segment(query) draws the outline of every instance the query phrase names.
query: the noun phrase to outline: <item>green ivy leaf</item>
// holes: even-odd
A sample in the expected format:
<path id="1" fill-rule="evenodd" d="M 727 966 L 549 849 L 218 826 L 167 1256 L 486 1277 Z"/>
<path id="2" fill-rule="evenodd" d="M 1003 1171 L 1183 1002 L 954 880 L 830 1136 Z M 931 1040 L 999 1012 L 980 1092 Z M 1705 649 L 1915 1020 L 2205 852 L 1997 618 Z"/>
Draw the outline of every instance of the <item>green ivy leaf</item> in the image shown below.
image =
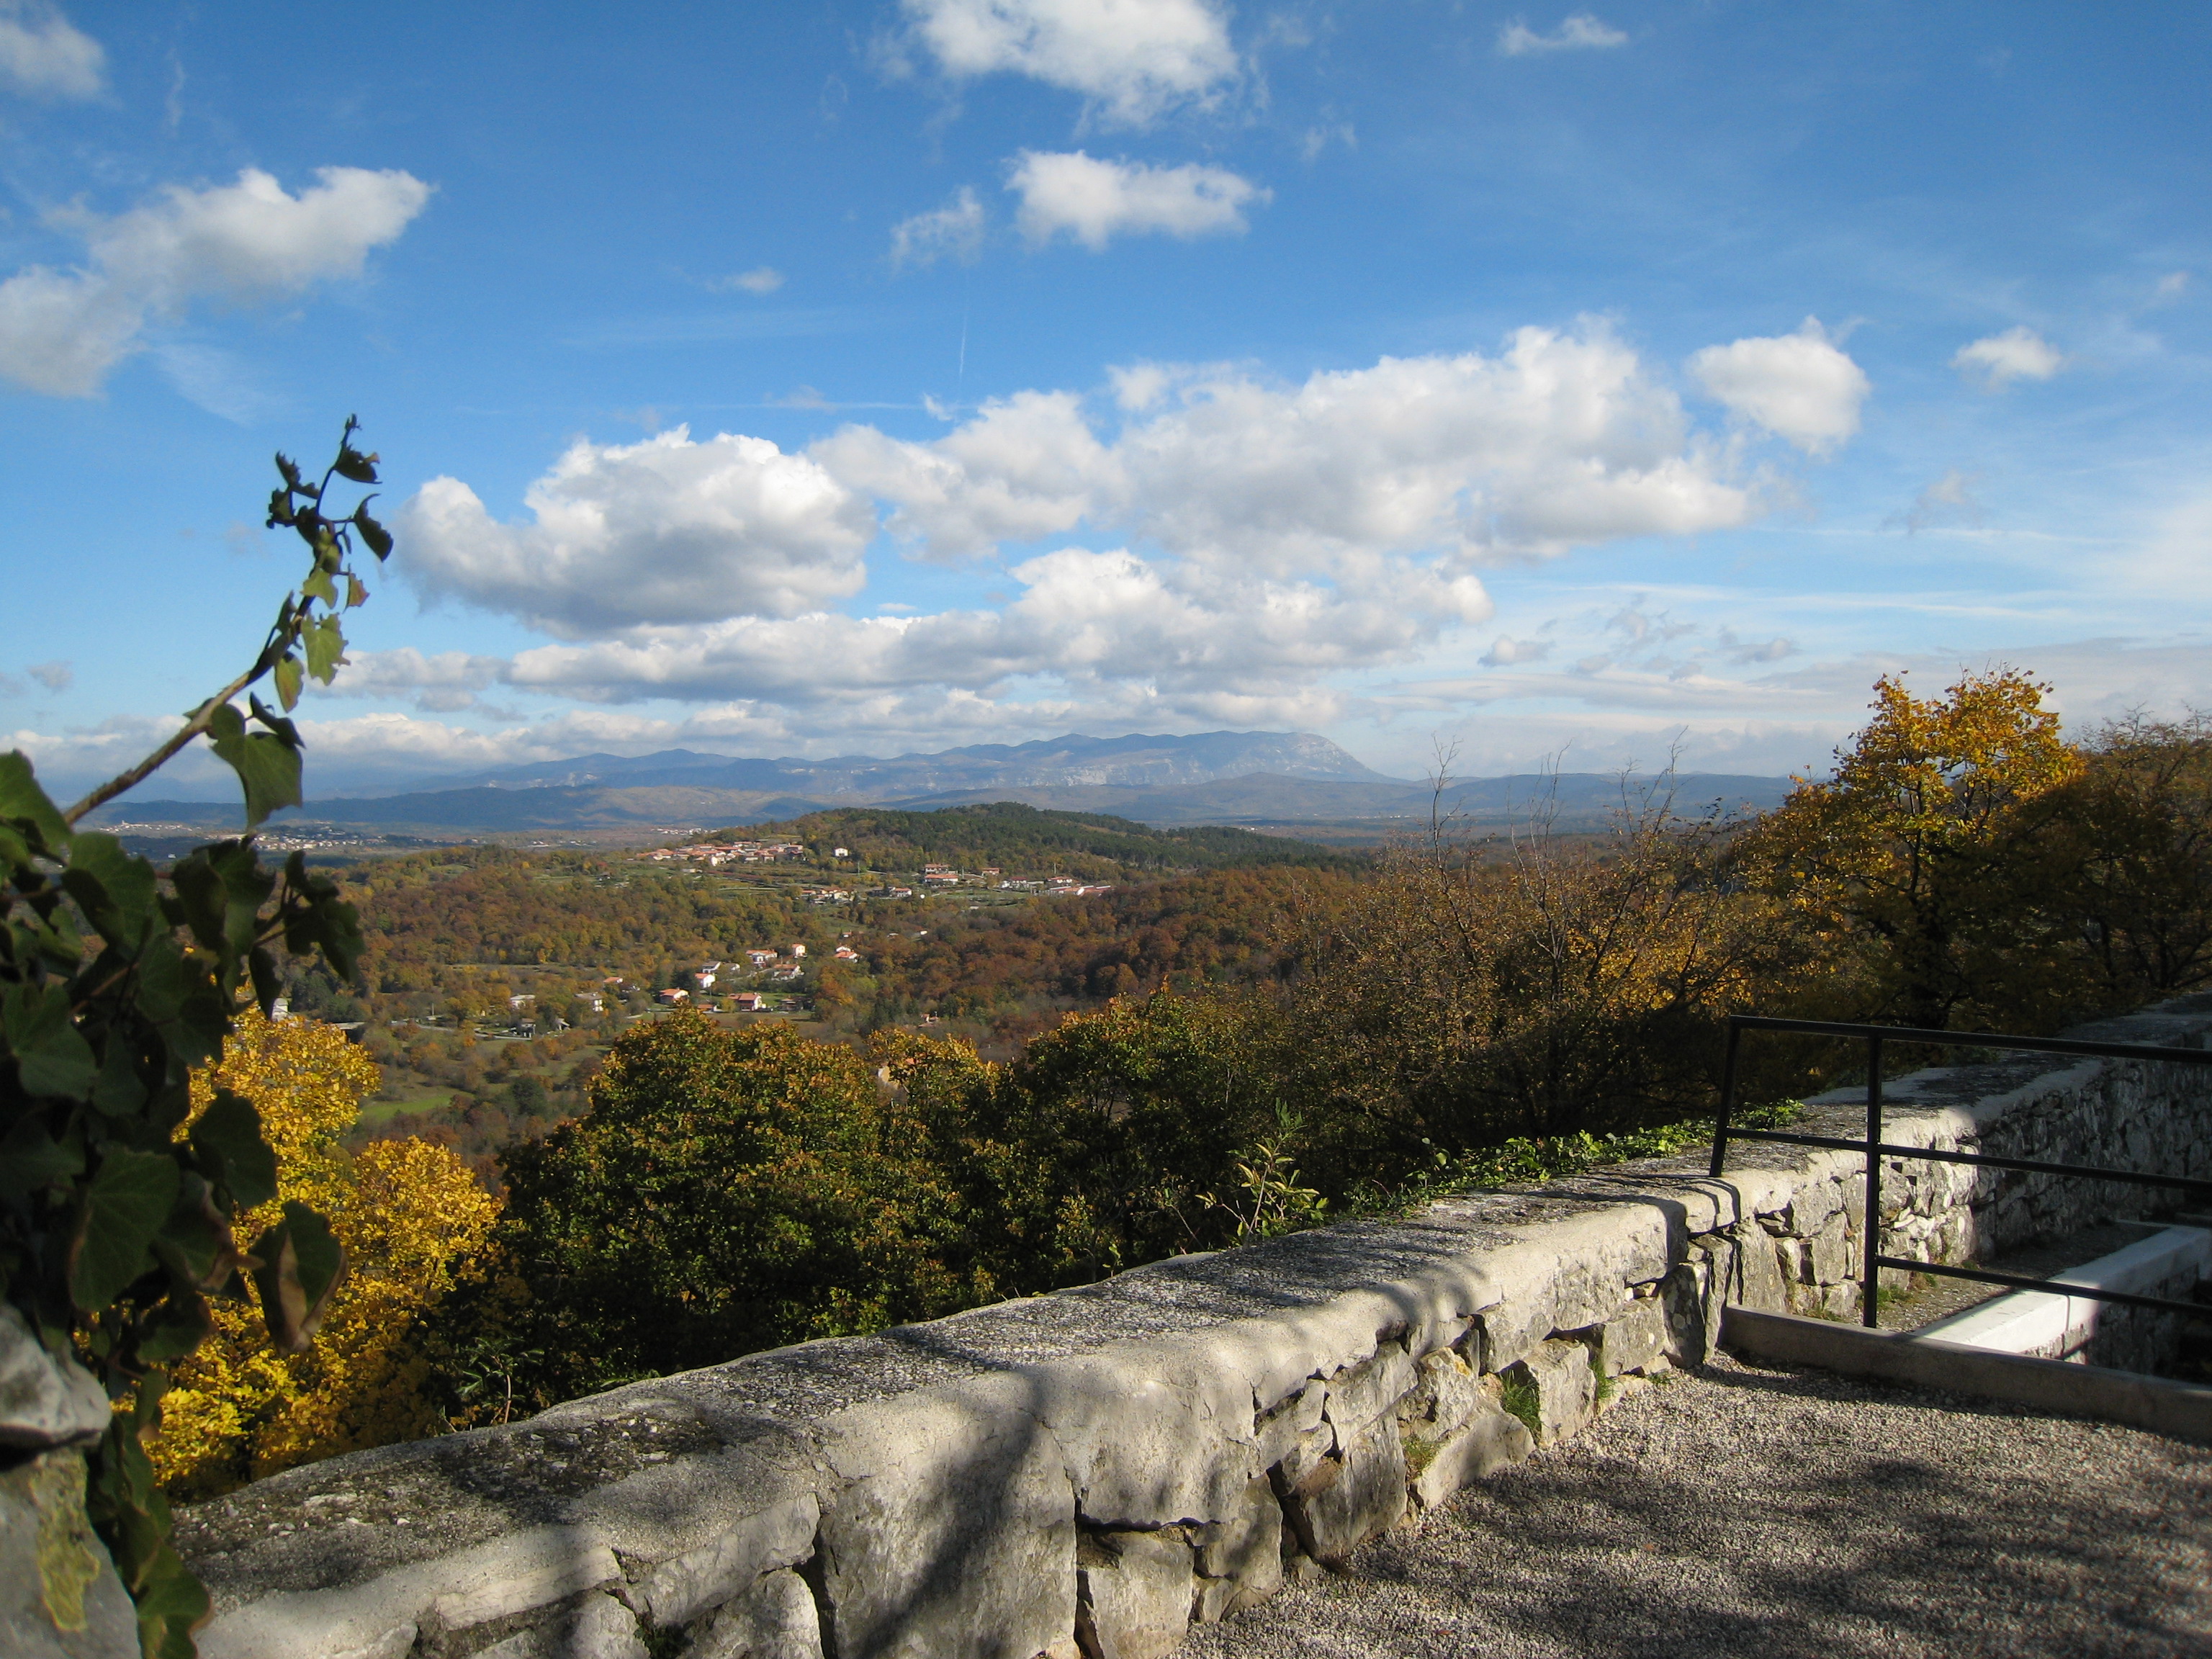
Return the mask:
<path id="1" fill-rule="evenodd" d="M 112 1120 L 123 1121 L 137 1116 L 144 1108 L 149 1096 L 138 1074 L 130 1044 L 114 1031 L 107 1036 L 98 1080 L 91 1095 L 95 1109 Z M 143 990 L 139 1003 L 143 1012 L 144 999 Z"/>
<path id="2" fill-rule="evenodd" d="M 32 763 L 18 750 L 0 755 L 0 817 L 10 821 L 35 840 L 37 850 L 58 857 L 65 852 L 72 837 L 66 822 L 36 781 Z"/>
<path id="3" fill-rule="evenodd" d="M 374 453 L 363 454 L 347 443 L 342 446 L 334 468 L 340 476 L 352 482 L 362 483 L 379 483 L 374 466 L 380 458 Z"/>
<path id="4" fill-rule="evenodd" d="M 213 750 L 239 775 L 243 789 L 248 829 L 259 826 L 276 809 L 301 804 L 301 766 L 296 736 L 289 744 L 277 732 L 246 733 L 244 719 L 234 708 L 226 703 L 216 710 L 209 727 Z"/>
<path id="5" fill-rule="evenodd" d="M 63 884 L 106 941 L 118 951 L 135 956 L 143 947 L 151 929 L 161 922 L 155 869 L 148 860 L 130 854 L 115 836 L 91 830 L 73 836 L 69 866 L 62 878 Z"/>
<path id="6" fill-rule="evenodd" d="M 283 708 L 289 710 L 297 706 L 303 689 L 302 666 L 297 657 L 288 653 L 276 664 L 273 676 L 276 690 Z"/>
<path id="7" fill-rule="evenodd" d="M 56 1181 L 73 1179 L 82 1173 L 84 1160 L 82 1150 L 70 1140 L 56 1141 L 47 1133 L 36 1113 L 20 1118 L 0 1143 L 0 1194 L 18 1204 Z"/>
<path id="8" fill-rule="evenodd" d="M 345 1265 L 344 1251 L 324 1218 L 295 1200 L 284 1205 L 283 1218 L 269 1229 L 254 1245 L 252 1254 L 262 1262 L 252 1275 L 272 1342 L 283 1352 L 301 1352 L 307 1348 L 342 1279 Z"/>
<path id="9" fill-rule="evenodd" d="M 367 601 L 369 597 L 369 592 L 356 575 L 348 571 L 346 577 L 348 586 L 345 605 L 347 609 L 357 608 Z M 388 548 L 390 539 L 386 537 L 386 541 Z"/>
<path id="10" fill-rule="evenodd" d="M 307 672 L 319 683 L 330 684 L 338 666 L 343 664 L 345 642 L 338 616 L 333 613 L 325 615 L 309 625 L 303 633 Z"/>
<path id="11" fill-rule="evenodd" d="M 176 1201 L 181 1173 L 173 1158 L 159 1153 L 118 1148 L 107 1152 L 86 1190 L 82 1216 L 71 1254 L 69 1275 L 71 1296 L 78 1307 L 90 1310 L 105 1308 L 153 1264 L 149 1249 Z"/>
<path id="12" fill-rule="evenodd" d="M 210 1182 L 226 1188 L 241 1207 L 252 1208 L 276 1197 L 277 1190 L 277 1157 L 264 1139 L 258 1110 L 248 1100 L 228 1089 L 217 1088 L 213 1102 L 193 1127 L 189 1140 L 201 1170 Z"/>
<path id="13" fill-rule="evenodd" d="M 319 562 L 318 566 L 301 584 L 301 592 L 303 599 L 320 600 L 326 605 L 336 605 L 337 593 L 330 571 L 321 568 Z"/>
<path id="14" fill-rule="evenodd" d="M 141 1361 L 159 1364 L 191 1353 L 213 1330 L 211 1312 L 204 1297 L 196 1291 L 173 1291 L 139 1333 L 137 1352 Z"/>
<path id="15" fill-rule="evenodd" d="M 196 1659 L 197 1649 L 192 1635 L 210 1620 L 213 1611 L 210 1594 L 165 1540 L 143 1565 L 133 1590 L 143 1659 Z"/>
<path id="16" fill-rule="evenodd" d="M 357 510 L 354 516 L 354 522 L 363 540 L 380 561 L 387 558 L 392 550 L 393 541 L 387 530 L 377 520 L 364 511 Z"/>
<path id="17" fill-rule="evenodd" d="M 59 985 L 39 986 L 21 982 L 8 987 L 0 1000 L 0 1024 L 16 1062 L 20 1084 L 25 1094 L 75 1098 L 90 1091 L 99 1071 L 94 1054 L 72 1019 L 68 990 Z"/>

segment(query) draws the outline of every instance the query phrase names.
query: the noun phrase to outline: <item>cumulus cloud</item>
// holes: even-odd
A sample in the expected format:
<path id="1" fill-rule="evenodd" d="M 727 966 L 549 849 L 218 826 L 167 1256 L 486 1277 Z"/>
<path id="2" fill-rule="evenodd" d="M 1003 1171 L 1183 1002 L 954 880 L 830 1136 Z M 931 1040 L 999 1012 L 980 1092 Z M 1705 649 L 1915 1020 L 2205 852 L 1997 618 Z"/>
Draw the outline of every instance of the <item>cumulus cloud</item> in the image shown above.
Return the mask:
<path id="1" fill-rule="evenodd" d="M 892 228 L 890 263 L 895 270 L 909 266 L 926 267 L 947 256 L 964 263 L 974 260 L 980 250 L 985 226 L 985 210 L 972 187 L 963 186 L 946 206 L 909 217 Z"/>
<path id="2" fill-rule="evenodd" d="M 766 439 L 725 434 L 696 443 L 681 426 L 629 447 L 577 442 L 525 495 L 529 522 L 498 522 L 466 484 L 447 476 L 430 480 L 400 510 L 401 568 L 428 598 L 452 597 L 513 614 L 556 635 L 574 637 L 644 624 L 710 621 L 740 615 L 791 616 L 857 592 L 866 580 L 861 555 L 875 528 L 871 508 L 811 459 L 784 453 Z"/>
<path id="3" fill-rule="evenodd" d="M 246 168 L 234 184 L 198 190 L 170 185 L 148 204 L 108 219 L 82 212 L 56 216 L 56 222 L 84 236 L 88 263 L 66 271 L 33 264 L 0 283 L 0 374 L 34 391 L 61 396 L 91 396 L 116 362 L 132 350 L 149 319 L 174 316 L 194 300 L 214 299 L 240 305 L 298 294 L 320 280 L 358 276 L 370 251 L 396 239 L 427 203 L 431 187 L 403 172 L 337 167 L 319 170 L 319 183 L 292 196 L 266 172 Z"/>
<path id="4" fill-rule="evenodd" d="M 1238 60 L 1228 38 L 1227 8 L 1201 0 L 904 0 L 910 35 L 954 79 L 1011 72 L 1084 95 L 1102 117 L 1122 125 L 1143 125 L 1176 105 L 1211 102 L 1238 75 Z"/>
<path id="5" fill-rule="evenodd" d="M 434 480 L 403 509 L 401 563 L 423 590 L 507 611 L 558 637 L 507 659 L 389 653 L 363 658 L 337 690 L 454 710 L 488 693 L 572 699 L 605 708 L 662 699 L 739 709 L 801 729 L 895 741 L 1034 722 L 1314 724 L 1346 706 L 1338 677 L 1418 660 L 1492 615 L 1481 566 L 1629 538 L 1694 533 L 1747 522 L 1760 507 L 1723 443 L 1703 434 L 1633 349 L 1595 322 L 1570 331 L 1525 328 L 1496 352 L 1395 359 L 1279 383 L 1243 367 L 1143 362 L 1115 369 L 1097 394 L 1036 390 L 991 401 L 927 442 L 849 423 L 793 455 L 757 438 L 667 434 L 628 448 L 579 443 L 527 493 L 526 517 L 500 523 L 460 481 Z M 1711 678 L 1673 641 L 1688 625 L 1635 603 L 1593 615 L 1585 640 L 1492 638 L 1481 661 L 1521 685 L 1649 683 L 1653 697 L 1686 695 Z M 1007 593 L 966 608 L 839 604 L 860 589 L 864 548 L 878 528 L 932 559 L 1007 558 Z M 1787 645 L 1720 639 L 1701 660 L 1769 661 Z M 1578 670 L 1539 665 L 1597 650 Z"/>
<path id="6" fill-rule="evenodd" d="M 1106 520 L 1122 489 L 1115 458 L 1085 421 L 1080 398 L 1073 393 L 1028 392 L 987 403 L 974 418 L 932 444 L 893 440 L 874 427 L 851 424 L 813 446 L 808 453 L 848 487 L 894 505 L 888 526 L 895 534 L 943 558 L 983 555 L 1001 541 L 1025 542 L 1073 530 L 1087 518 Z"/>
<path id="7" fill-rule="evenodd" d="M 0 82 L 14 91 L 34 96 L 88 100 L 98 95 L 105 86 L 105 53 L 100 45 L 73 27 L 57 8 L 40 0 L 5 0 L 0 6 Z"/>
<path id="8" fill-rule="evenodd" d="M 1479 581 L 1407 567 L 1374 593 L 1305 580 L 1273 581 L 1112 551 L 1065 548 L 1020 562 L 1009 573 L 1022 592 L 1000 610 L 859 618 L 828 612 L 789 618 L 737 617 L 709 626 L 637 629 L 607 641 L 538 647 L 518 654 L 506 677 L 514 688 L 613 702 L 647 697 L 744 697 L 802 706 L 847 705 L 887 693 L 939 686 L 984 693 L 1017 678 L 1047 677 L 1092 696 L 1103 688 L 1142 684 L 1153 697 L 1189 711 L 1236 686 L 1246 696 L 1297 698 L 1322 672 L 1401 659 L 1448 628 L 1482 620 L 1491 605 Z"/>
<path id="9" fill-rule="evenodd" d="M 1518 331 L 1503 354 L 1382 359 L 1371 368 L 1317 373 L 1300 385 L 1277 385 L 1237 369 L 1145 365 L 1117 379 L 1117 395 L 1133 416 L 1104 439 L 1070 393 L 1041 394 L 989 405 L 973 422 L 929 444 L 890 439 L 869 428 L 848 428 L 810 451 L 840 477 L 892 504 L 891 528 L 937 556 L 968 556 L 998 537 L 1049 534 L 1077 526 L 1143 534 L 1178 556 L 1239 561 L 1273 574 L 1321 568 L 1354 574 L 1383 555 L 1419 552 L 1465 559 L 1561 550 L 1632 536 L 1694 533 L 1745 522 L 1755 509 L 1750 495 L 1691 429 L 1675 398 L 1646 374 L 1634 350 L 1593 325 L 1571 334 L 1533 327 Z"/>
<path id="10" fill-rule="evenodd" d="M 1570 15 L 1547 35 L 1529 29 L 1524 19 L 1516 18 L 1501 27 L 1496 47 L 1500 55 L 1513 57 L 1566 51 L 1615 48 L 1627 44 L 1628 35 L 1603 23 L 1593 15 L 1586 13 Z"/>
<path id="11" fill-rule="evenodd" d="M 1862 368 L 1835 344 L 1817 319 L 1809 317 L 1796 333 L 1778 337 L 1754 337 L 1704 349 L 1689 359 L 1689 369 L 1710 394 L 1739 416 L 1779 436 L 1814 457 L 1828 453 L 1858 431 L 1861 407 L 1872 388 Z"/>
<path id="12" fill-rule="evenodd" d="M 1192 163 L 1170 167 L 1093 158 L 1085 152 L 1043 153 L 1024 150 L 1015 160 L 1007 187 L 1021 198 L 1017 222 L 1031 244 L 1042 245 L 1062 233 L 1097 252 L 1116 235 L 1160 234 L 1185 238 L 1247 229 L 1244 206 L 1271 200 L 1271 192 L 1224 168 Z"/>
<path id="13" fill-rule="evenodd" d="M 1962 348 L 1950 359 L 1950 366 L 1978 382 L 1985 391 L 1998 392 L 2017 380 L 2048 380 L 2065 362 L 2064 356 L 2034 331 L 2023 325 L 1973 341 Z"/>

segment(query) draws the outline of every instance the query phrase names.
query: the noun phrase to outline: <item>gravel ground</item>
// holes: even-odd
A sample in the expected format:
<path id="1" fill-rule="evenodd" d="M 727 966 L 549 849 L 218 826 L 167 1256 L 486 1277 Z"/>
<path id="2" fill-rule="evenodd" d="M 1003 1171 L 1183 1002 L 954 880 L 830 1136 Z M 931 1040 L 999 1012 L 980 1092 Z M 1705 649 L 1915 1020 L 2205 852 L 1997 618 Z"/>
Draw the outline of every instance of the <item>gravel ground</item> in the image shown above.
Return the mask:
<path id="1" fill-rule="evenodd" d="M 2212 1656 L 2212 1451 L 2117 1426 L 2031 1414 L 1979 1401 L 1855 1382 L 1824 1373 L 1759 1370 L 1725 1359 L 1622 1400 L 1579 1437 L 1471 1490 L 1421 1525 L 1370 1543 L 1342 1575 L 1288 1589 L 1262 1607 L 1195 1632 L 1177 1655 L 1305 1659 L 1451 1655 L 1493 1659 L 1753 1659 L 1885 1658 Z"/>

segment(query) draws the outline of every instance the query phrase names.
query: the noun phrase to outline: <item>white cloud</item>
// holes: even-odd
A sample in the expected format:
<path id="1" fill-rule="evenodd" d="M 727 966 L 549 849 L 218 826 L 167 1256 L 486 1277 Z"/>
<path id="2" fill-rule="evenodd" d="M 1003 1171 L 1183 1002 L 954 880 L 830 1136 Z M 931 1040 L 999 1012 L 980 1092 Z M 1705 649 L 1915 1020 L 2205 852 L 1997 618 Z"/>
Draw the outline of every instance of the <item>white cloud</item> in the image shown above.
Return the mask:
<path id="1" fill-rule="evenodd" d="M 1977 340 L 1960 349 L 1950 361 L 1950 366 L 1981 383 L 1984 389 L 1993 392 L 2002 390 L 2016 380 L 2049 380 L 2064 364 L 2064 356 L 2034 331 L 2023 325 Z"/>
<path id="2" fill-rule="evenodd" d="M 963 263 L 974 260 L 981 247 L 985 222 L 984 210 L 972 187 L 963 185 L 946 206 L 912 216 L 893 227 L 890 262 L 895 270 L 910 265 L 925 267 L 949 256 Z"/>
<path id="3" fill-rule="evenodd" d="M 1497 667 L 1544 660 L 1553 650 L 1553 641 L 1517 640 L 1500 635 L 1479 660 L 1485 665 Z"/>
<path id="4" fill-rule="evenodd" d="M 646 697 L 757 699 L 795 707 L 848 708 L 883 695 L 940 688 L 998 696 L 1009 680 L 1050 680 L 1092 700 L 1139 685 L 1156 705 L 1194 714 L 1227 694 L 1281 701 L 1310 696 L 1315 678 L 1335 670 L 1402 659 L 1449 628 L 1482 620 L 1491 605 L 1479 581 L 1404 567 L 1371 593 L 1305 580 L 1273 581 L 1113 551 L 1066 548 L 1020 562 L 1009 573 L 1023 591 L 1002 610 L 858 618 L 829 612 L 782 619 L 741 617 L 705 627 L 641 628 L 605 642 L 541 647 L 519 654 L 504 678 L 515 689 L 615 702 Z"/>
<path id="5" fill-rule="evenodd" d="M 25 671 L 33 680 L 51 692 L 64 692 L 73 688 L 75 679 L 73 665 L 68 660 L 53 660 L 27 665 Z"/>
<path id="6" fill-rule="evenodd" d="M 55 6 L 39 0 L 8 0 L 0 6 L 0 81 L 18 92 L 37 96 L 87 99 L 97 96 L 104 88 L 105 53 L 100 45 L 73 27 Z"/>
<path id="7" fill-rule="evenodd" d="M 1501 55 L 1514 57 L 1563 51 L 1616 48 L 1627 43 L 1628 34 L 1606 25 L 1590 13 L 1571 15 L 1548 35 L 1532 31 L 1522 18 L 1516 18 L 1500 28 L 1496 48 Z"/>
<path id="8" fill-rule="evenodd" d="M 520 617 L 547 631 L 572 638 L 644 624 L 709 621 L 745 614 L 792 616 L 859 591 L 866 578 L 860 556 L 874 529 L 871 509 L 811 459 L 783 453 L 766 439 L 725 434 L 697 444 L 681 426 L 627 448 L 578 441 L 525 495 L 532 521 L 509 525 L 493 520 L 470 487 L 449 477 L 433 479 L 403 507 L 394 530 L 402 537 L 400 567 L 428 597 L 451 596 Z"/>
<path id="9" fill-rule="evenodd" d="M 1004 541 L 1025 542 L 1073 530 L 1087 518 L 1106 518 L 1109 500 L 1120 493 L 1115 460 L 1084 419 L 1080 398 L 1072 392 L 1027 392 L 987 403 L 975 418 L 927 446 L 892 439 L 872 426 L 850 425 L 813 446 L 808 453 L 848 487 L 895 504 L 888 526 L 900 538 L 920 543 L 938 556 L 975 557 Z"/>
<path id="10" fill-rule="evenodd" d="M 786 278 L 781 272 L 770 266 L 763 266 L 710 283 L 709 287 L 722 291 L 735 289 L 756 295 L 763 295 L 775 291 L 784 284 Z"/>
<path id="11" fill-rule="evenodd" d="M 1166 167 L 1092 158 L 1085 152 L 1047 153 L 1024 150 L 1016 160 L 1007 187 L 1022 198 L 1018 218 L 1025 236 L 1034 244 L 1046 243 L 1062 232 L 1097 252 L 1115 235 L 1163 234 L 1187 239 L 1209 234 L 1244 231 L 1246 204 L 1270 201 L 1272 193 L 1224 167 L 1191 164 Z"/>
<path id="12" fill-rule="evenodd" d="M 2169 302 L 2183 296 L 2191 286 L 2191 274 L 2185 270 L 2177 270 L 2162 276 L 2155 286 L 2154 299 L 2159 303 Z"/>
<path id="13" fill-rule="evenodd" d="M 1201 0 L 904 0 L 911 33 L 950 77 L 966 78 L 1005 71 L 1083 94 L 1105 118 L 1140 126 L 1178 104 L 1210 102 L 1238 73 L 1238 60 L 1229 40 L 1226 8 Z"/>
<path id="14" fill-rule="evenodd" d="M 1889 521 L 1911 534 L 1931 528 L 1959 525 L 1973 526 L 1981 523 L 1984 509 L 1974 491 L 1980 477 L 1952 469 L 1921 489 L 1909 510 Z"/>
<path id="15" fill-rule="evenodd" d="M 1237 369 L 1144 365 L 1116 377 L 1116 392 L 1133 416 L 1109 441 L 1100 436 L 1072 393 L 1033 394 L 994 404 L 947 437 L 921 445 L 849 428 L 810 451 L 844 480 L 893 504 L 890 527 L 938 556 L 967 556 L 1000 538 L 1031 538 L 1090 524 L 1094 529 L 1145 535 L 1178 557 L 1239 562 L 1273 575 L 1323 570 L 1356 576 L 1385 555 L 1419 554 L 1466 559 L 1537 553 L 1635 536 L 1688 534 L 1744 523 L 1755 511 L 1749 492 L 1727 477 L 1722 457 L 1695 436 L 1674 395 L 1649 378 L 1635 353 L 1598 325 L 1572 334 L 1524 328 L 1501 355 L 1385 358 L 1369 369 L 1317 373 L 1298 386 L 1273 385 Z"/>
<path id="16" fill-rule="evenodd" d="M 1707 347 L 1691 356 L 1688 367 L 1710 394 L 1737 415 L 1782 437 L 1814 456 L 1825 454 L 1859 430 L 1861 406 L 1872 390 L 1864 372 L 1833 343 L 1816 319 L 1808 317 L 1796 334 L 1741 338 L 1728 345 Z"/>
<path id="17" fill-rule="evenodd" d="M 268 173 L 246 168 L 234 185 L 194 190 L 170 185 L 153 203 L 109 219 L 76 212 L 56 216 L 56 223 L 82 234 L 88 248 L 88 265 L 64 272 L 33 264 L 0 284 L 0 375 L 50 395 L 87 396 L 97 391 L 109 369 L 132 349 L 149 318 L 174 316 L 193 300 L 213 298 L 240 304 L 298 294 L 319 280 L 359 275 L 369 251 L 397 238 L 427 203 L 431 188 L 404 172 L 320 168 L 317 184 L 292 197 Z"/>

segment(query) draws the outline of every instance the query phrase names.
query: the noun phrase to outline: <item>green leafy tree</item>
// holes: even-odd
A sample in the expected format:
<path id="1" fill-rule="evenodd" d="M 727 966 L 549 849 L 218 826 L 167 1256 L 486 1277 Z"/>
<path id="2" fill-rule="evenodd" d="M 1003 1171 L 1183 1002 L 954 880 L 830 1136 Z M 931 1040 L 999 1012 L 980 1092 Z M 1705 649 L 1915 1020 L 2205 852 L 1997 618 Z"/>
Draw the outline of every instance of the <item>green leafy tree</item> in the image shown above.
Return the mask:
<path id="1" fill-rule="evenodd" d="M 518 1277 L 531 1291 L 511 1347 L 542 1357 L 526 1370 L 539 1399 L 561 1399 L 635 1376 L 714 1364 L 769 1346 L 935 1316 L 992 1297 L 990 1282 L 963 1267 L 958 1199 L 936 1171 L 923 1131 L 857 1052 L 801 1038 L 780 1024 L 727 1031 L 697 1012 L 681 1012 L 634 1029 L 613 1046 L 592 1087 L 592 1109 L 544 1138 L 510 1147 L 501 1162 L 507 1197 L 489 1285 Z"/>
<path id="2" fill-rule="evenodd" d="M 334 480 L 374 484 L 377 457 L 357 449 L 349 418 L 334 461 L 317 483 L 282 454 L 267 523 L 296 532 L 311 562 L 247 669 L 194 709 L 169 741 L 64 811 L 50 800 L 20 752 L 0 761 L 0 1268 L 8 1297 L 52 1353 L 88 1360 L 118 1408 L 90 1456 L 86 1508 L 137 1607 L 142 1645 L 149 1659 L 190 1659 L 210 1601 L 169 1543 L 169 1516 L 140 1437 L 157 1423 L 169 1365 L 196 1350 L 212 1327 L 209 1298 L 257 1295 L 273 1343 L 295 1352 L 308 1345 L 343 1269 L 343 1252 L 323 1216 L 295 1201 L 247 1247 L 233 1236 L 235 1218 L 277 1197 L 277 1164 L 252 1104 L 225 1089 L 191 1125 L 191 1071 L 216 1060 L 245 998 L 268 1007 L 284 984 L 278 954 L 320 957 L 349 978 L 361 943 L 353 908 L 295 853 L 280 872 L 260 865 L 252 832 L 276 809 L 301 802 L 301 738 L 289 715 L 307 677 L 327 684 L 343 659 L 343 615 L 368 597 L 354 564 L 357 543 L 381 561 L 392 544 L 362 501 L 341 516 L 328 503 Z M 162 876 L 112 836 L 76 826 L 202 736 L 241 781 L 247 834 L 197 848 Z M 252 689 L 267 680 L 282 708 L 270 709 Z"/>

